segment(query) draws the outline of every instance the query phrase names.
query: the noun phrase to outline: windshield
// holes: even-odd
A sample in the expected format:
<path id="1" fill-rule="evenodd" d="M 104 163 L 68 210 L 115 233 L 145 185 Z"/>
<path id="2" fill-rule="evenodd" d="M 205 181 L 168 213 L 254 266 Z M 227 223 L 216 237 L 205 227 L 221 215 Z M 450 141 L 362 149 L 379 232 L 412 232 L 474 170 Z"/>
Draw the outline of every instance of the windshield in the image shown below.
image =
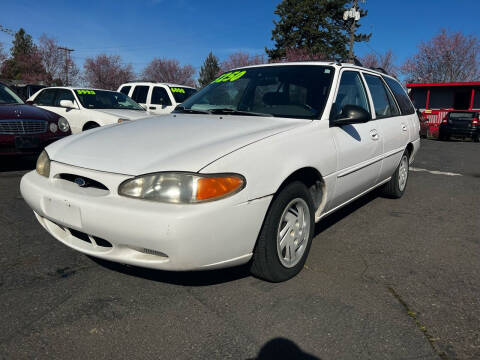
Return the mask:
<path id="1" fill-rule="evenodd" d="M 122 93 L 118 92 L 111 91 L 82 89 L 77 89 L 76 92 L 79 99 L 83 107 L 90 109 L 122 109 L 137 110 L 144 111 L 144 109 L 133 100 Z"/>
<path id="2" fill-rule="evenodd" d="M 197 90 L 196 89 L 180 87 L 170 87 L 170 89 L 173 95 L 176 102 L 178 103 L 182 103 L 188 98 L 197 92 Z"/>
<path id="3" fill-rule="evenodd" d="M 262 115 L 293 118 L 318 119 L 322 113 L 328 96 L 334 73 L 334 67 L 314 65 L 280 65 L 278 66 L 267 66 L 243 69 L 228 72 L 222 75 L 206 87 L 185 101 L 179 108 L 175 112 L 208 113 L 222 113 L 236 115 Z"/>
<path id="4" fill-rule="evenodd" d="M 6 86 L 2 84 L 0 84 L 0 104 L 24 104 L 24 103 L 19 96 L 14 93 L 11 89 Z"/>

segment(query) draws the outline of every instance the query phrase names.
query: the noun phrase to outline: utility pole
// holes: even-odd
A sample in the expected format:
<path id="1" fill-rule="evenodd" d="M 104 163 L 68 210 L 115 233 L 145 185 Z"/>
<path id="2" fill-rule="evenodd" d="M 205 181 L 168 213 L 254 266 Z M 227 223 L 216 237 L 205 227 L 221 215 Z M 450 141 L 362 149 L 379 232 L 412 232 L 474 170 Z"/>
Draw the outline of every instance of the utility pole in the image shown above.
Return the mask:
<path id="1" fill-rule="evenodd" d="M 63 50 L 65 55 L 65 63 L 64 67 L 65 77 L 65 86 L 69 86 L 68 76 L 69 64 L 70 53 L 74 51 L 74 49 L 72 49 L 64 47 L 58 47 L 58 49 Z"/>
<path id="2" fill-rule="evenodd" d="M 349 58 L 349 62 L 353 64 L 354 62 L 354 46 L 356 27 L 356 23 L 360 18 L 360 12 L 358 9 L 358 0 L 353 0 L 353 5 L 351 9 L 345 11 L 343 16 L 344 20 L 351 19 L 352 19 L 352 23 L 350 27 Z"/>

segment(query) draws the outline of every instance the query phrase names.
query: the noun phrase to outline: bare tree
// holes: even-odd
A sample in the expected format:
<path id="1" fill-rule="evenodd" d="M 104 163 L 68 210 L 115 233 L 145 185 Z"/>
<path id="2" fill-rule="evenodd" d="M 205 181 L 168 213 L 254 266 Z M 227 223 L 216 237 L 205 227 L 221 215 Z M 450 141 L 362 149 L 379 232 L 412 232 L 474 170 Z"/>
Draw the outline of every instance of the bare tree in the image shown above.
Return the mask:
<path id="1" fill-rule="evenodd" d="M 2 64 L 7 58 L 8 57 L 6 51 L 5 52 L 3 43 L 0 42 L 0 67 Z"/>
<path id="2" fill-rule="evenodd" d="M 93 58 L 86 58 L 84 65 L 84 79 L 89 86 L 103 89 L 116 90 L 121 84 L 130 80 L 134 77 L 133 69 L 131 64 L 123 64 L 119 55 L 111 55 L 101 54 Z"/>
<path id="3" fill-rule="evenodd" d="M 379 54 L 372 52 L 369 53 L 359 59 L 363 66 L 373 68 L 381 68 L 385 70 L 389 74 L 395 77 L 398 77 L 398 68 L 395 64 L 395 58 L 391 49 L 382 54 Z"/>
<path id="4" fill-rule="evenodd" d="M 42 59 L 42 63 L 46 71 L 49 75 L 51 79 L 51 84 L 66 84 L 68 79 L 68 83 L 73 84 L 79 81 L 79 76 L 80 70 L 70 56 L 64 52 L 55 38 L 49 37 L 44 33 L 39 40 L 38 49 Z"/>
<path id="5" fill-rule="evenodd" d="M 407 77 L 407 81 L 414 82 L 451 82 L 472 81 L 480 79 L 480 68 L 479 64 L 480 42 L 476 36 L 470 35 L 465 35 L 459 32 L 449 34 L 444 28 L 440 33 L 427 42 L 421 42 L 418 47 L 419 51 L 402 65 L 401 70 Z"/>
<path id="6" fill-rule="evenodd" d="M 264 54 L 256 55 L 252 56 L 248 53 L 244 52 L 237 52 L 232 54 L 219 65 L 221 69 L 220 73 L 228 71 L 236 68 L 253 65 L 263 64 L 267 62 Z"/>
<path id="7" fill-rule="evenodd" d="M 195 86 L 195 81 L 193 77 L 195 73 L 195 68 L 190 65 L 181 66 L 178 60 L 174 59 L 159 58 L 155 58 L 147 65 L 142 74 L 143 77 L 149 80 L 157 82 L 166 82 L 180 84 L 180 85 Z"/>

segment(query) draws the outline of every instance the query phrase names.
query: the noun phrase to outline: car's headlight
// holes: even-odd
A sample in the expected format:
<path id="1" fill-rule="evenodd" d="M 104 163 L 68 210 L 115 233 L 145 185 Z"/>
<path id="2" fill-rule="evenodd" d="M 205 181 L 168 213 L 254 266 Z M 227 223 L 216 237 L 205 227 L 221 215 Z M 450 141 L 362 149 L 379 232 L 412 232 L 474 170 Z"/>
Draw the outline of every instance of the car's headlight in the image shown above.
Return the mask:
<path id="1" fill-rule="evenodd" d="M 68 122 L 64 117 L 60 117 L 58 120 L 58 127 L 62 132 L 66 132 L 70 130 L 70 127 Z"/>
<path id="2" fill-rule="evenodd" d="M 131 120 L 129 119 L 123 118 L 119 118 L 117 121 L 117 123 L 127 122 Z"/>
<path id="3" fill-rule="evenodd" d="M 57 132 L 58 128 L 57 124 L 52 122 L 51 124 L 50 122 L 49 128 L 52 133 L 53 133 Z"/>
<path id="4" fill-rule="evenodd" d="M 46 151 L 44 149 L 38 158 L 36 165 L 36 169 L 37 173 L 48 178 L 50 174 L 50 160 Z"/>
<path id="5" fill-rule="evenodd" d="M 246 181 L 243 176 L 236 174 L 208 174 L 208 175 L 193 173 L 170 172 L 159 173 L 146 175 L 127 180 L 120 184 L 118 191 L 119 195 L 148 200 L 168 203 L 187 204 L 216 200 L 232 195 L 242 190 L 246 186 Z"/>

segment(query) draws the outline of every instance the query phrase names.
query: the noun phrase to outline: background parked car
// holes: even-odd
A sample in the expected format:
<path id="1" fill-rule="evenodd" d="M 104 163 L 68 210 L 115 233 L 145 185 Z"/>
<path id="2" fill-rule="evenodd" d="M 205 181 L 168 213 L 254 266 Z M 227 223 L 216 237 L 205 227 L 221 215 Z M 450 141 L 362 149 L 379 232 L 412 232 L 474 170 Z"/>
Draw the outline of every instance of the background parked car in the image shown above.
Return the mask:
<path id="1" fill-rule="evenodd" d="M 36 153 L 41 151 L 44 147 L 56 140 L 71 134 L 70 128 L 66 119 L 56 114 L 46 110 L 27 105 L 9 87 L 4 84 L 0 83 L 0 155 L 12 155 Z"/>
<path id="2" fill-rule="evenodd" d="M 45 85 L 33 84 L 17 84 L 15 85 L 11 85 L 10 88 L 24 101 L 25 101 L 32 96 L 38 91 L 46 87 Z"/>
<path id="3" fill-rule="evenodd" d="M 130 96 L 135 101 L 143 107 L 151 114 L 156 114 L 158 115 L 167 114 L 173 111 L 177 105 L 183 102 L 192 95 L 198 91 L 191 87 L 181 85 L 166 83 L 142 82 L 130 82 L 121 85 L 118 90 L 124 94 Z"/>
<path id="4" fill-rule="evenodd" d="M 76 133 L 96 127 L 119 122 L 143 118 L 149 115 L 142 107 L 127 96 L 121 93 L 107 90 L 64 87 L 50 87 L 42 90 L 27 100 L 29 103 L 56 113 L 66 118 L 71 126 L 72 133 Z"/>
<path id="5" fill-rule="evenodd" d="M 449 140 L 451 136 L 470 137 L 475 142 L 479 142 L 480 135 L 479 112 L 473 111 L 449 111 L 440 124 L 439 137 L 440 140 Z"/>

